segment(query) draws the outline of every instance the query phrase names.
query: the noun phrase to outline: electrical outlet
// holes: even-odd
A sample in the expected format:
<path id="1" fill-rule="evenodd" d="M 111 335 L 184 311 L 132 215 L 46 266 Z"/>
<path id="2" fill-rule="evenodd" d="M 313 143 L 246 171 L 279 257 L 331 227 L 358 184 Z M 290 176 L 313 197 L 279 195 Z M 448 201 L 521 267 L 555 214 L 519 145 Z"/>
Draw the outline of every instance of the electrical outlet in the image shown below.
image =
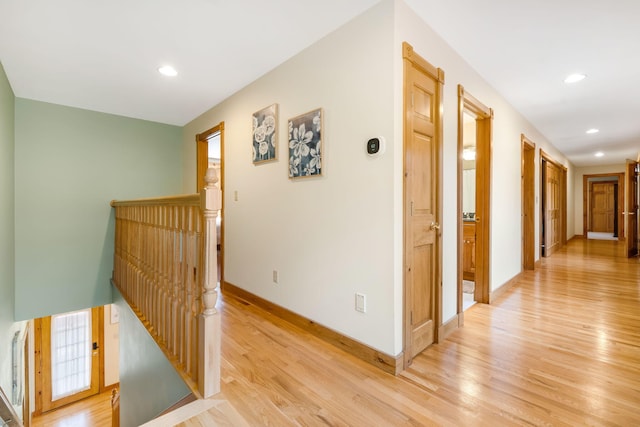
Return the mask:
<path id="1" fill-rule="evenodd" d="M 234 192 L 234 201 L 238 201 L 238 192 L 236 189 Z"/>
<path id="2" fill-rule="evenodd" d="M 276 284 L 278 284 L 278 272 L 277 270 L 273 270 L 272 275 L 273 282 Z"/>
<path id="3" fill-rule="evenodd" d="M 366 294 L 356 293 L 355 296 L 355 310 L 359 312 L 366 313 Z"/>

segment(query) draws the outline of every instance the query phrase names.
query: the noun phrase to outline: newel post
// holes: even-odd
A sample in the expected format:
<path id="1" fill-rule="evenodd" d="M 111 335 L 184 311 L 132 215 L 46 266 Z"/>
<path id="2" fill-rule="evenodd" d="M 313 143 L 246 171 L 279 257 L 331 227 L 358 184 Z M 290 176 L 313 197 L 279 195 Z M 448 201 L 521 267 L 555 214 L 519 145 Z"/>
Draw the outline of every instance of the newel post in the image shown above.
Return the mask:
<path id="1" fill-rule="evenodd" d="M 199 391 L 203 398 L 207 398 L 219 392 L 220 388 L 221 331 L 220 315 L 215 308 L 218 295 L 217 289 L 217 237 L 216 220 L 218 212 L 221 208 L 221 198 L 220 191 L 217 187 L 218 177 L 215 169 L 208 168 L 205 177 L 205 187 L 201 192 L 201 208 L 204 216 L 203 239 L 204 248 L 203 259 L 202 311 L 199 316 L 198 375 L 198 383 Z"/>

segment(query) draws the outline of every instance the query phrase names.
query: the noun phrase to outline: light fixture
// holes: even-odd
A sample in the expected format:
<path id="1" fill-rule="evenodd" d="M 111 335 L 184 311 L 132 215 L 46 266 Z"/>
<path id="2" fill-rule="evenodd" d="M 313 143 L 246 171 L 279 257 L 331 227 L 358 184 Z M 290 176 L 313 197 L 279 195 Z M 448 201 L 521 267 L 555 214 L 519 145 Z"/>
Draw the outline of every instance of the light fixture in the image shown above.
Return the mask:
<path id="1" fill-rule="evenodd" d="M 568 84 L 579 82 L 587 77 L 585 74 L 577 73 L 575 73 L 568 76 L 564 79 L 564 82 Z"/>
<path id="2" fill-rule="evenodd" d="M 476 156 L 476 153 L 475 148 L 471 147 L 472 148 L 467 148 L 463 149 L 463 159 L 466 160 L 475 160 Z"/>
<path id="3" fill-rule="evenodd" d="M 168 65 L 165 65 L 157 69 L 162 74 L 166 76 L 173 77 L 177 75 L 178 74 L 176 70 L 172 66 Z"/>
<path id="4" fill-rule="evenodd" d="M 604 153 L 599 151 L 600 152 L 597 152 L 593 155 L 596 157 L 603 157 L 604 155 Z"/>
<path id="5" fill-rule="evenodd" d="M 593 128 L 590 129 L 585 132 L 588 134 L 594 134 L 599 132 L 599 129 Z"/>

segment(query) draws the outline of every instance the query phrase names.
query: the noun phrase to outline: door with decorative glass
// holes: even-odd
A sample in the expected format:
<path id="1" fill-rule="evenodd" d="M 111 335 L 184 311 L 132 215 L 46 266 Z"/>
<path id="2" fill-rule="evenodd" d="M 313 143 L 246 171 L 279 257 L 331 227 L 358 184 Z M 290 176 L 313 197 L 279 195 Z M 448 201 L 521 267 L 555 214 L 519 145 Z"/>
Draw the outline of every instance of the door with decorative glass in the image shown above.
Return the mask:
<path id="1" fill-rule="evenodd" d="M 100 359 L 99 355 L 100 347 L 100 308 L 93 308 L 55 315 L 35 320 L 36 380 L 36 412 L 42 413 L 99 393 Z"/>

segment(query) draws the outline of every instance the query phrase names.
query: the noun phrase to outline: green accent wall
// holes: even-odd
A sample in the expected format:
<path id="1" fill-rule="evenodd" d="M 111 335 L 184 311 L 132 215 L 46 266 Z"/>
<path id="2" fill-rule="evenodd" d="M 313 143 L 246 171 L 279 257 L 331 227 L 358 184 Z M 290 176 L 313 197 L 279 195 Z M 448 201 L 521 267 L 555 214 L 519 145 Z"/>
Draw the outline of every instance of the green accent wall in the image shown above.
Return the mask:
<path id="1" fill-rule="evenodd" d="M 171 364 L 133 312 L 117 289 L 113 289 L 114 301 L 120 312 L 120 330 L 124 332 L 120 334 L 120 425 L 125 427 L 136 426 L 146 423 L 183 398 L 191 393 Z"/>
<path id="2" fill-rule="evenodd" d="M 0 386 L 11 400 L 12 393 L 12 342 L 16 332 L 23 332 L 26 322 L 14 322 L 14 287 L 15 281 L 14 258 L 14 226 L 15 222 L 14 209 L 14 104 L 15 98 L 1 63 L 0 65 Z"/>
<path id="3" fill-rule="evenodd" d="M 180 194 L 182 185 L 181 131 L 179 127 L 24 99 L 15 99 L 15 261 L 16 319 L 28 319 L 111 303 L 112 299 L 110 283 L 113 261 L 114 222 L 112 209 L 108 203 L 112 200 Z"/>

